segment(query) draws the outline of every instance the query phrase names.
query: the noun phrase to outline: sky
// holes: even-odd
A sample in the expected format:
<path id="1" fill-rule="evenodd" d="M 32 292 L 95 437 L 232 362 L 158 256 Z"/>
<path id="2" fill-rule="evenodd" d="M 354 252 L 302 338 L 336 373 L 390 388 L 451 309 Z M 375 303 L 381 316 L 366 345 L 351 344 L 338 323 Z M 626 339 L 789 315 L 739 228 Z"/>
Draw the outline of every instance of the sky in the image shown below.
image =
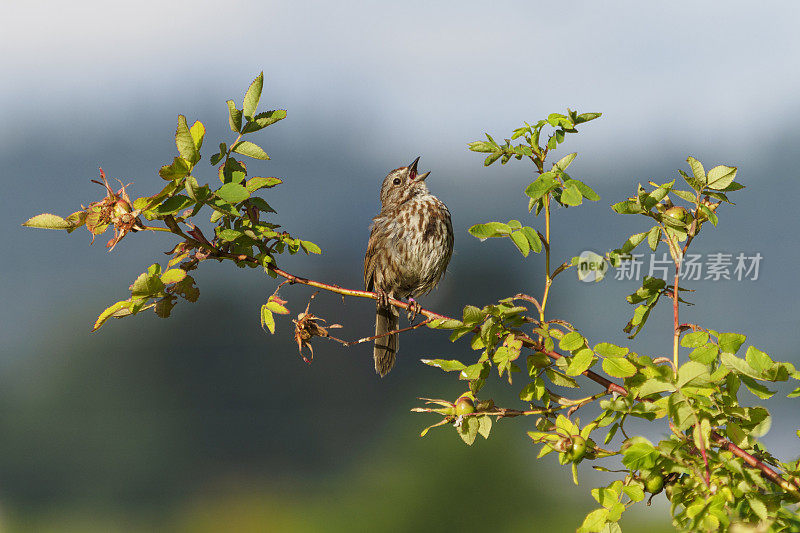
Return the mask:
<path id="1" fill-rule="evenodd" d="M 137 330 L 124 321 L 109 323 L 101 336 L 87 337 L 86 330 L 100 309 L 122 297 L 128 284 L 170 245 L 160 237 L 128 238 L 111 254 L 105 252 L 102 237 L 89 249 L 87 234 L 34 231 L 18 226 L 31 215 L 47 211 L 66 214 L 95 199 L 100 190 L 90 182 L 99 167 L 128 184 L 134 198 L 161 186 L 155 170 L 173 158 L 175 118 L 180 113 L 207 125 L 206 147 L 231 141 L 225 99 L 239 100 L 259 70 L 265 77 L 262 107 L 288 109 L 288 118 L 263 132 L 256 139 L 273 158 L 257 171 L 285 178 L 268 198 L 288 229 L 323 246 L 324 256 L 286 258 L 287 269 L 358 288 L 369 221 L 378 209 L 377 190 L 385 173 L 422 155 L 419 169 L 432 171 L 428 186 L 451 207 L 457 249 L 444 282 L 423 304 L 454 315 L 467 303 L 483 304 L 520 291 L 540 291 L 538 256 L 523 261 L 509 243 L 471 239 L 465 229 L 480 221 L 517 218 L 536 225 L 521 194 L 533 171 L 518 162 L 487 168 L 465 146 L 488 132 L 500 140 L 518 126 L 566 109 L 604 113 L 568 140 L 565 150 L 579 152 L 573 173 L 599 191 L 602 201 L 553 216 L 558 253 L 566 259 L 587 249 L 601 252 L 618 246 L 628 235 L 645 229 L 640 221 L 612 215 L 607 206 L 633 193 L 638 182 L 672 180 L 691 154 L 705 163 L 739 166 L 739 181 L 747 186 L 721 214 L 721 226 L 696 245 L 701 252 L 763 253 L 761 278 L 754 282 L 702 282 L 686 320 L 705 320 L 710 327 L 748 333 L 752 342 L 779 359 L 800 363 L 795 302 L 798 298 L 795 199 L 799 192 L 794 154 L 798 141 L 800 73 L 793 63 L 800 49 L 796 34 L 800 7 L 790 2 L 427 2 L 58 2 L 5 2 L 3 31 L 0 35 L 0 125 L 0 216 L 3 222 L 0 289 L 11 304 L 0 310 L 0 334 L 7 349 L 0 365 L 10 377 L 36 352 L 68 357 L 68 346 L 98 347 Z M 621 329 L 631 311 L 621 298 L 637 286 L 609 280 L 591 286 L 569 279 L 553 294 L 552 313 L 571 317 L 587 335 L 625 342 Z M 213 302 L 223 300 L 252 321 L 231 326 L 234 332 L 258 328 L 256 309 L 274 287 L 253 273 L 210 266 L 200 278 Z M 780 453 L 796 450 L 794 409 L 779 403 L 769 442 Z M 319 299 L 321 307 L 343 321 L 349 312 L 369 326 L 371 311 Z M 668 328 L 653 325 L 641 338 L 646 353 L 668 345 Z M 440 343 L 406 341 L 409 366 Z M 407 388 L 425 369 L 399 370 L 396 385 Z M 209 315 L 202 301 L 184 316 Z M 163 323 L 143 318 L 152 331 L 165 331 Z M 342 351 L 328 350 L 331 359 L 342 364 Z M 288 351 L 290 339 L 268 341 Z M 301 311 L 306 301 L 299 296 L 290 303 Z M 383 405 L 396 415 L 408 406 Z M 370 367 L 366 350 L 356 362 Z M 325 348 L 316 349 L 324 367 Z"/>

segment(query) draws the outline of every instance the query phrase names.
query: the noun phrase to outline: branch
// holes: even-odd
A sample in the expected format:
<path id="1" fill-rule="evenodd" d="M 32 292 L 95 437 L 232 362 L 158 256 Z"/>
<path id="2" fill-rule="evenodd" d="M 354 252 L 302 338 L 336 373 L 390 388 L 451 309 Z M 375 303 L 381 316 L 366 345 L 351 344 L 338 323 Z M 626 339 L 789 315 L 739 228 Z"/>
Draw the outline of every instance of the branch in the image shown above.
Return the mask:
<path id="1" fill-rule="evenodd" d="M 760 471 L 764 477 L 787 492 L 800 499 L 800 490 L 766 464 L 726 439 L 715 431 L 711 431 L 711 438 L 719 447 L 727 450 L 744 461 L 748 465 Z M 359 297 L 377 300 L 378 295 L 374 292 L 344 288 L 338 285 L 325 283 L 294 275 L 276 267 L 267 265 L 267 269 L 288 280 L 290 284 L 297 283 L 314 287 L 345 296 Z M 582 374 L 604 387 L 607 391 L 627 396 L 628 391 L 622 386 L 590 370 L 586 370 Z M 541 344 L 524 334 L 518 334 L 518 338 L 522 341 L 525 346 L 545 354 L 556 361 L 564 356 L 554 351 L 547 351 Z M 259 264 L 253 256 L 232 254 L 215 250 L 212 256 L 250 262 Z M 430 319 L 457 320 L 452 318 L 421 307 L 418 312 Z M 411 304 L 390 298 L 389 302 L 393 305 L 407 310 Z M 518 415 L 512 414 L 513 410 L 506 410 L 505 417 Z M 646 401 L 637 398 L 636 401 Z"/>

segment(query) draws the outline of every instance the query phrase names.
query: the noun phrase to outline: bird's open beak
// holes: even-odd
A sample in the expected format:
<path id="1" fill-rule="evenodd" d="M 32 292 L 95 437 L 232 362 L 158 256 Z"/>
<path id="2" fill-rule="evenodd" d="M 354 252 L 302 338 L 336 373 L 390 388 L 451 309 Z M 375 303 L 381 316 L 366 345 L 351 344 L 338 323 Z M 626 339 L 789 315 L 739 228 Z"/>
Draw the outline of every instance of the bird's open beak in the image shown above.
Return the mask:
<path id="1" fill-rule="evenodd" d="M 423 173 L 418 175 L 417 172 L 417 167 L 420 157 L 418 157 L 408 166 L 411 180 L 423 181 L 429 176 L 430 172 Z"/>

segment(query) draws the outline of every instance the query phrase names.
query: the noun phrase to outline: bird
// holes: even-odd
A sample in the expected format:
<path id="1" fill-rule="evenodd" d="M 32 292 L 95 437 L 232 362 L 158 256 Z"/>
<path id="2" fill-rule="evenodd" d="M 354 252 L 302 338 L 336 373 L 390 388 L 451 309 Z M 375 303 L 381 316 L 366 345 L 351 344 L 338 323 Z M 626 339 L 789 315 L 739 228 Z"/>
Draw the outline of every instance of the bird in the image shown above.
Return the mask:
<path id="1" fill-rule="evenodd" d="M 393 170 L 384 178 L 380 193 L 381 210 L 373 219 L 364 264 L 364 285 L 366 290 L 377 293 L 377 301 L 374 352 L 375 372 L 383 378 L 393 367 L 398 349 L 398 333 L 386 334 L 398 328 L 399 311 L 389 304 L 389 298 L 408 298 L 411 305 L 408 319 L 412 320 L 420 308 L 415 299 L 433 290 L 445 272 L 453 252 L 454 238 L 450 212 L 443 202 L 429 192 L 425 181 L 431 172 L 418 173 L 419 156 L 410 165 Z"/>

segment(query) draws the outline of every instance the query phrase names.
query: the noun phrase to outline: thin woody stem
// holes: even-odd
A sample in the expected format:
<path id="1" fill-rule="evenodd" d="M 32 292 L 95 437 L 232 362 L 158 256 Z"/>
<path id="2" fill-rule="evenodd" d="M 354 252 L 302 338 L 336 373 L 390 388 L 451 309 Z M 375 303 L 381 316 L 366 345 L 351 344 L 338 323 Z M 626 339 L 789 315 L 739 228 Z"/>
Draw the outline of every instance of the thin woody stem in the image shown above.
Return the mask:
<path id="1" fill-rule="evenodd" d="M 417 324 L 407 327 L 390 331 L 386 333 L 352 341 L 347 341 L 328 335 L 327 338 L 338 342 L 345 346 L 350 346 L 375 340 L 384 337 L 416 329 L 427 324 L 433 320 L 432 318 L 426 318 L 425 320 Z"/>
<path id="2" fill-rule="evenodd" d="M 716 445 L 729 451 L 750 466 L 758 470 L 770 481 L 800 500 L 800 485 L 796 486 L 784 478 L 770 467 L 712 430 L 710 437 Z M 350 296 L 378 300 L 378 294 L 374 292 L 344 288 L 338 285 L 325 283 L 294 275 L 272 265 L 267 265 L 266 269 L 284 278 L 291 284 L 297 283 L 314 287 L 345 296 Z M 586 370 L 582 374 L 602 386 L 609 392 L 616 393 L 627 396 L 628 391 L 622 386 L 590 370 Z M 251 256 L 244 254 L 234 254 L 220 251 L 191 239 L 202 247 L 210 251 L 212 257 L 225 258 L 259 264 L 258 260 Z M 531 348 L 546 355 L 555 360 L 562 358 L 562 355 L 554 351 L 545 350 L 543 345 L 522 333 L 516 335 L 526 347 Z M 423 308 L 419 308 L 418 313 L 432 320 L 458 320 L 445 315 Z M 515 412 L 515 410 L 503 409 L 502 413 L 493 413 L 503 417 L 520 416 L 526 414 L 535 414 L 531 412 Z M 413 305 L 389 297 L 389 303 L 395 306 L 406 310 Z M 676 280 L 675 297 L 677 302 L 677 282 Z"/>

